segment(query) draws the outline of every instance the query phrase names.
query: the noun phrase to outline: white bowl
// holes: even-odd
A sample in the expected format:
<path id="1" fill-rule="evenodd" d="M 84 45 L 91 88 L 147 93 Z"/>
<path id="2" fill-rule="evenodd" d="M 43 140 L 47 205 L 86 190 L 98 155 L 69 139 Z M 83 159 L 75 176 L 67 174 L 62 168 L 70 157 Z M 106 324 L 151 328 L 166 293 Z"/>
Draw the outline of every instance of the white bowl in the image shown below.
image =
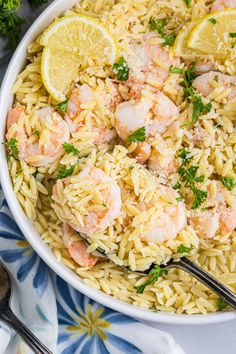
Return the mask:
<path id="1" fill-rule="evenodd" d="M 173 324 L 205 324 L 221 322 L 236 319 L 236 312 L 231 311 L 225 312 L 221 312 L 205 315 L 180 315 L 164 313 L 156 313 L 145 309 L 139 308 L 115 299 L 110 296 L 89 287 L 83 283 L 77 275 L 58 261 L 46 244 L 44 244 L 36 230 L 23 211 L 14 193 L 8 170 L 4 145 L 0 144 L 0 173 L 1 183 L 9 206 L 16 221 L 26 238 L 35 250 L 51 269 L 72 286 L 94 300 L 108 307 L 133 317 L 143 320 Z M 70 9 L 78 0 L 56 0 L 41 14 L 28 31 L 19 45 L 10 63 L 4 78 L 0 95 L 0 143 L 5 141 L 5 125 L 7 113 L 13 102 L 12 87 L 15 81 L 16 77 L 24 67 L 26 62 L 26 54 L 27 46 L 58 16 L 62 15 L 64 11 Z"/>

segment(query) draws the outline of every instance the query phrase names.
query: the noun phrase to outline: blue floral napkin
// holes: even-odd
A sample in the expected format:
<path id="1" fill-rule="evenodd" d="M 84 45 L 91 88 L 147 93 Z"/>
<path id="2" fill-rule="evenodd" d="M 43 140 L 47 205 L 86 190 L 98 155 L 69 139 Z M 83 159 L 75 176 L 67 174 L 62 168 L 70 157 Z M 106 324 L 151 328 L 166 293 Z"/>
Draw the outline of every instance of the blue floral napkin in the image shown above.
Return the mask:
<path id="1" fill-rule="evenodd" d="M 184 354 L 183 350 L 176 343 L 171 335 L 135 320 L 129 317 L 104 307 L 88 298 L 71 287 L 55 274 L 50 271 L 24 238 L 12 217 L 1 189 L 0 190 L 0 259 L 10 271 L 13 281 L 13 295 L 11 303 L 11 307 L 18 316 L 55 354 L 118 354 L 122 353 L 133 354 L 143 353 L 150 354 Z M 0 322 L 0 354 L 27 354 L 32 353 L 9 327 Z"/>

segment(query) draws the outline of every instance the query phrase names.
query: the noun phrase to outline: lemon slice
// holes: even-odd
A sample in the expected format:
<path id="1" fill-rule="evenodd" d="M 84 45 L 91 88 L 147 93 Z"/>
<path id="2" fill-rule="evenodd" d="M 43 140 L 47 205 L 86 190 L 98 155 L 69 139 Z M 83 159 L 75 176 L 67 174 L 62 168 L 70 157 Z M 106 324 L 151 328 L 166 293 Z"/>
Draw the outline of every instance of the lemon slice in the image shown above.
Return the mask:
<path id="1" fill-rule="evenodd" d="M 201 51 L 208 54 L 212 54 L 219 57 L 225 57 L 229 51 L 235 50 L 232 45 L 235 40 L 229 35 L 236 32 L 236 9 L 224 9 L 226 10 L 221 10 L 211 13 L 206 16 L 195 26 L 190 35 L 187 45 L 190 48 Z"/>
<path id="2" fill-rule="evenodd" d="M 201 56 L 205 57 L 207 55 L 206 54 L 200 51 L 188 48 L 187 44 L 189 39 L 190 34 L 193 29 L 196 25 L 198 21 L 196 20 L 197 21 L 190 22 L 186 24 L 182 30 L 180 30 L 176 37 L 175 42 L 173 48 L 174 55 L 186 58 L 191 58 L 197 56 Z"/>
<path id="3" fill-rule="evenodd" d="M 117 50 L 116 42 L 103 26 L 95 20 L 86 16 L 80 15 L 63 17 L 53 22 L 45 31 L 41 36 L 40 43 L 44 47 L 42 57 L 41 70 L 43 82 L 47 90 L 57 101 L 61 102 L 65 100 L 72 82 L 78 78 L 79 69 L 83 69 L 91 65 L 111 65 L 116 60 Z"/>

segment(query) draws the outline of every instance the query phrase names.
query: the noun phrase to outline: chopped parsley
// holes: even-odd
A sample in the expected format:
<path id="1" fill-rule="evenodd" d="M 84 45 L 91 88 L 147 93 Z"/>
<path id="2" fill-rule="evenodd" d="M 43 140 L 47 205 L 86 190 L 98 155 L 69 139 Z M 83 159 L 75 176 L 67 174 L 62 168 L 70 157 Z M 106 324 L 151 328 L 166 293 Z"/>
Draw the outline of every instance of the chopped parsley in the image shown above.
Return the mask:
<path id="1" fill-rule="evenodd" d="M 40 134 L 38 130 L 35 130 L 33 134 L 34 135 L 38 137 L 39 137 Z"/>
<path id="2" fill-rule="evenodd" d="M 77 165 L 72 165 L 71 167 L 67 168 L 65 166 L 61 166 L 59 169 L 59 173 L 58 178 L 61 179 L 62 179 L 71 175 L 72 175 L 75 169 L 75 166 Z"/>
<path id="3" fill-rule="evenodd" d="M 186 4 L 187 8 L 189 8 L 191 3 L 191 0 L 184 0 Z"/>
<path id="4" fill-rule="evenodd" d="M 129 141 L 127 142 L 143 142 L 145 140 L 146 136 L 146 129 L 147 128 L 143 127 L 139 129 L 134 132 L 130 135 L 129 136 L 127 140 Z"/>
<path id="5" fill-rule="evenodd" d="M 171 34 L 165 35 L 162 37 L 164 41 L 163 44 L 163 46 L 173 46 L 175 41 L 176 35 L 173 33 L 169 33 Z"/>
<path id="6" fill-rule="evenodd" d="M 236 38 L 236 33 L 232 32 L 230 34 L 231 39 L 232 38 Z"/>
<path id="7" fill-rule="evenodd" d="M 13 158 L 18 159 L 19 157 L 19 155 L 18 142 L 16 138 L 11 138 L 10 140 L 5 143 L 5 144 L 7 147 L 7 148 L 9 155 L 10 156 L 15 157 Z"/>
<path id="8" fill-rule="evenodd" d="M 105 208 L 107 208 L 107 205 L 104 203 L 102 203 L 102 206 Z"/>
<path id="9" fill-rule="evenodd" d="M 116 76 L 118 80 L 123 81 L 127 81 L 129 77 L 129 70 L 130 70 L 126 61 L 123 56 L 119 58 L 117 62 L 113 64 L 112 69 L 113 72 Z"/>
<path id="10" fill-rule="evenodd" d="M 171 64 L 169 71 L 174 74 L 182 74 L 183 73 L 183 69 L 181 68 L 175 67 L 172 65 Z"/>
<path id="11" fill-rule="evenodd" d="M 178 182 L 173 186 L 173 189 L 177 190 L 181 188 L 181 184 L 182 183 Z"/>
<path id="12" fill-rule="evenodd" d="M 219 76 L 217 75 L 214 76 L 214 81 L 219 82 Z"/>
<path id="13" fill-rule="evenodd" d="M 225 178 L 221 178 L 223 179 L 221 180 L 224 186 L 230 191 L 232 191 L 234 187 L 236 184 L 236 180 L 232 178 L 228 177 L 223 177 Z"/>
<path id="14" fill-rule="evenodd" d="M 167 20 L 165 19 L 160 19 L 156 20 L 153 18 L 152 17 L 149 21 L 149 27 L 151 31 L 156 31 L 160 34 L 164 41 L 163 44 L 163 46 L 168 46 L 166 45 L 173 46 L 176 36 L 174 33 L 166 34 L 165 29 L 166 23 L 167 25 Z"/>
<path id="15" fill-rule="evenodd" d="M 193 248 L 194 248 L 192 244 L 191 247 L 188 247 L 182 244 L 178 247 L 177 252 L 181 254 L 184 253 L 190 253 Z"/>
<path id="16" fill-rule="evenodd" d="M 66 99 L 66 100 L 62 102 L 57 105 L 56 104 L 56 109 L 61 113 L 62 113 L 63 116 L 67 115 L 66 114 L 67 109 L 68 105 L 69 99 Z"/>
<path id="17" fill-rule="evenodd" d="M 208 19 L 209 22 L 213 24 L 216 24 L 217 22 L 218 21 L 214 18 L 212 18 Z"/>
<path id="18" fill-rule="evenodd" d="M 193 64 L 185 71 L 184 76 L 184 82 L 183 84 L 185 97 L 191 101 L 193 105 L 193 111 L 191 119 L 186 125 L 185 123 L 186 126 L 194 124 L 199 118 L 201 114 L 205 114 L 210 112 L 212 108 L 212 106 L 211 102 L 205 105 L 203 103 L 201 97 L 197 95 L 195 89 L 191 86 L 193 81 L 196 77 L 196 75 L 194 71 L 194 66 Z"/>
<path id="19" fill-rule="evenodd" d="M 156 20 L 153 18 L 152 17 L 149 21 L 149 27 L 151 31 L 158 31 L 158 33 L 162 36 L 166 35 L 165 34 L 164 29 L 167 23 L 167 20 L 165 19 L 160 19 Z"/>
<path id="20" fill-rule="evenodd" d="M 63 142 L 63 148 L 64 150 L 67 154 L 72 153 L 74 156 L 78 156 L 79 152 L 79 150 L 71 144 L 65 142 L 64 144 Z"/>
<path id="21" fill-rule="evenodd" d="M 227 305 L 223 299 L 219 297 L 217 301 L 217 304 L 218 310 L 222 311 L 223 310 L 227 308 L 228 307 L 228 303 Z"/>
<path id="22" fill-rule="evenodd" d="M 166 275 L 168 274 L 168 270 L 167 269 L 162 267 L 158 265 L 156 265 L 149 271 L 148 275 L 150 275 L 150 276 L 144 283 L 140 285 L 135 287 L 137 292 L 137 293 L 142 294 L 147 286 L 151 284 L 152 284 L 157 281 L 160 276 Z"/>
<path id="23" fill-rule="evenodd" d="M 129 166 L 129 170 L 130 172 L 133 168 L 134 170 L 134 166 L 130 165 L 132 166 Z"/>
<path id="24" fill-rule="evenodd" d="M 207 192 L 200 189 L 196 187 L 196 183 L 200 183 L 204 181 L 205 176 L 203 175 L 197 176 L 197 172 L 199 168 L 199 166 L 188 166 L 192 158 L 187 150 L 183 149 L 181 149 L 178 155 L 182 160 L 181 166 L 179 167 L 178 172 L 180 176 L 180 181 L 185 184 L 185 186 L 190 188 L 192 191 L 194 196 L 194 200 L 191 208 L 193 209 L 193 210 L 198 208 L 207 198 Z"/>

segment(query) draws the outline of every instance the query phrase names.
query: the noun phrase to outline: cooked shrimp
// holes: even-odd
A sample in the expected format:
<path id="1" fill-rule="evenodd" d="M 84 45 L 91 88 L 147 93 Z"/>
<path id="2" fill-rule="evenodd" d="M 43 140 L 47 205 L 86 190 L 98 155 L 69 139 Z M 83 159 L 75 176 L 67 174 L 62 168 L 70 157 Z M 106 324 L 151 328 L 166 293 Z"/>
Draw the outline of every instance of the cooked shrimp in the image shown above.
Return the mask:
<path id="1" fill-rule="evenodd" d="M 203 61 L 199 61 L 194 64 L 194 72 L 198 75 L 200 75 L 206 73 L 215 69 L 215 68 L 214 64 L 210 61 L 205 62 Z"/>
<path id="2" fill-rule="evenodd" d="M 156 91 L 152 96 L 153 100 L 149 98 L 143 97 L 139 100 L 132 100 L 124 102 L 118 105 L 115 113 L 116 123 L 115 123 L 117 132 L 120 137 L 123 141 L 127 141 L 130 134 L 142 127 L 146 127 L 146 131 L 147 135 L 154 135 L 158 132 L 163 134 L 173 121 L 177 119 L 179 114 L 179 110 L 177 106 L 166 96 L 160 91 Z"/>
<path id="3" fill-rule="evenodd" d="M 25 160 L 29 164 L 36 167 L 47 166 L 52 163 L 63 155 L 64 151 L 62 146 L 64 142 L 69 142 L 69 129 L 67 124 L 59 114 L 50 107 L 44 108 L 35 113 L 36 116 L 35 131 L 37 131 L 37 136 L 31 128 L 31 132 L 26 126 L 29 118 L 26 116 L 27 121 L 21 118 L 25 110 L 23 106 L 16 106 L 15 108 L 11 109 L 8 115 L 7 124 L 8 129 L 7 136 L 8 140 L 13 137 L 17 139 L 19 154 L 19 159 Z"/>
<path id="4" fill-rule="evenodd" d="M 137 162 L 141 163 L 139 164 L 144 164 L 148 159 L 150 155 L 151 151 L 151 145 L 145 142 L 139 142 L 136 148 L 132 154 L 132 156 L 136 158 Z"/>
<path id="5" fill-rule="evenodd" d="M 214 71 L 210 71 L 210 72 L 203 74 L 195 79 L 193 82 L 193 87 L 199 92 L 203 94 L 203 96 L 207 96 L 213 91 L 215 87 L 214 84 L 218 84 L 228 90 L 228 99 L 233 99 L 236 95 L 236 76 L 232 76 L 224 74 L 220 72 Z"/>
<path id="6" fill-rule="evenodd" d="M 85 241 L 78 238 L 78 236 L 74 230 L 66 223 L 64 223 L 62 227 L 62 240 L 64 244 L 73 260 L 82 267 L 90 268 L 94 266 L 97 262 L 99 258 L 99 257 L 96 256 L 92 254 L 87 251 L 87 245 Z"/>
<path id="7" fill-rule="evenodd" d="M 151 85 L 156 88 L 161 88 L 169 76 L 169 69 L 171 65 L 178 65 L 178 60 L 173 58 L 171 54 L 170 55 L 171 50 L 166 48 L 161 45 L 162 40 L 161 40 L 160 36 L 154 33 L 147 33 L 140 39 L 130 44 L 130 51 L 125 57 L 126 60 L 130 69 L 129 79 L 127 83 L 130 86 L 133 97 L 138 98 L 142 89 L 142 85 L 147 83 Z"/>
<path id="8" fill-rule="evenodd" d="M 227 8 L 236 8 L 236 0 L 215 0 L 211 6 L 210 11 L 211 12 L 217 11 L 220 10 Z"/>
<path id="9" fill-rule="evenodd" d="M 78 128 L 83 124 L 80 122 L 75 122 L 75 119 L 81 111 L 82 110 L 81 106 L 89 102 L 95 101 L 95 95 L 92 89 L 86 84 L 83 85 L 79 86 L 78 86 L 73 89 L 69 98 L 68 103 L 67 109 L 66 113 L 65 118 L 72 133 L 78 130 Z"/>
<path id="10" fill-rule="evenodd" d="M 214 205 L 209 207 L 213 209 L 205 211 L 193 211 L 189 219 L 190 224 L 194 226 L 198 232 L 200 237 L 213 238 L 219 233 L 223 235 L 230 234 L 236 227 L 236 197 L 225 188 L 220 182 L 216 182 L 216 188 L 217 188 Z"/>
<path id="11" fill-rule="evenodd" d="M 176 202 L 176 197 L 178 197 L 178 193 L 170 187 L 162 186 L 164 185 L 159 185 L 159 189 L 162 195 L 164 196 L 168 195 L 175 200 L 174 204 L 167 203 L 163 206 L 162 211 L 159 217 L 153 222 L 154 224 L 148 232 L 148 233 L 140 237 L 148 242 L 162 243 L 169 240 L 174 239 L 181 230 L 185 227 L 186 223 L 186 213 L 185 206 L 184 202 Z M 161 207 L 161 201 L 158 206 Z"/>
<path id="12" fill-rule="evenodd" d="M 83 84 L 83 85 L 75 87 L 72 91 L 68 101 L 67 111 L 65 117 L 66 122 L 67 122 L 70 129 L 71 133 L 74 133 L 80 129 L 85 124 L 83 120 L 77 119 L 79 114 L 82 110 L 84 105 L 90 103 L 96 105 L 96 97 L 94 92 L 87 84 Z M 102 126 L 98 126 L 94 123 L 92 127 L 93 132 L 96 132 L 96 136 L 94 138 L 94 144 L 99 145 L 108 142 L 112 141 L 116 136 L 115 130 L 112 130 Z M 108 97 L 110 104 L 115 104 L 112 100 L 113 94 Z"/>
<path id="13" fill-rule="evenodd" d="M 121 207 L 121 192 L 118 184 L 101 169 L 94 167 L 88 166 L 81 172 L 77 176 L 69 177 L 57 182 L 53 189 L 53 199 L 63 210 L 63 221 L 65 221 L 75 230 L 84 234 L 91 235 L 96 232 L 101 232 L 113 224 L 115 219 L 119 216 Z M 81 196 L 87 195 L 88 193 L 88 200 L 86 206 L 81 206 L 82 209 L 77 209 L 81 207 L 79 203 Z M 61 182 L 63 185 L 63 198 L 61 201 L 58 189 Z M 65 203 L 67 204 L 64 210 Z M 68 214 L 68 209 L 70 210 Z"/>

